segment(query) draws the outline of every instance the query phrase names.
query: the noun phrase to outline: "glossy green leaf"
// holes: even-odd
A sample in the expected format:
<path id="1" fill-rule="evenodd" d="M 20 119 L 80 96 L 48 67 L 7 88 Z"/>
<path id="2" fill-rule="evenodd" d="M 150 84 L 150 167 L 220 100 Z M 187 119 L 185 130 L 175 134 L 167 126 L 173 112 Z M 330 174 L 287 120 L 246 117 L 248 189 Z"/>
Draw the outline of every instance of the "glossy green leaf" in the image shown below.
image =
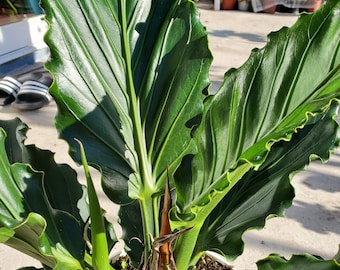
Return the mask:
<path id="1" fill-rule="evenodd" d="M 285 28 L 276 33 L 270 33 L 267 46 L 260 50 L 254 50 L 246 63 L 239 70 L 231 70 L 226 73 L 224 82 L 219 91 L 205 103 L 206 107 L 201 126 L 197 131 L 195 137 L 199 146 L 199 151 L 192 162 L 192 177 L 178 180 L 178 192 L 179 197 L 177 204 L 181 213 L 190 213 L 190 208 L 206 200 L 209 193 L 216 185 L 221 187 L 233 184 L 234 180 L 225 178 L 226 173 L 236 167 L 239 161 L 245 161 L 257 166 L 261 165 L 274 142 L 282 140 L 290 140 L 292 135 L 305 126 L 309 114 L 317 114 L 327 110 L 330 104 L 330 100 L 339 98 L 340 92 L 340 32 L 338 26 L 340 16 L 338 11 L 340 4 L 335 1 L 336 6 L 327 5 L 318 12 L 311 16 L 303 15 L 292 28 Z M 193 186 L 195 190 L 188 194 L 187 186 Z"/>
<path id="2" fill-rule="evenodd" d="M 180 269 L 189 262 L 184 250 L 193 250 L 195 245 L 192 240 L 198 238 L 200 228 L 217 205 L 241 179 L 250 167 L 258 169 L 266 159 L 274 143 L 281 141 L 290 141 L 293 135 L 303 130 L 308 121 L 308 115 L 322 115 L 329 107 L 332 100 L 338 100 L 340 96 L 340 33 L 339 29 L 340 5 L 339 1 L 328 1 L 330 5 L 325 5 L 320 11 L 309 16 L 305 14 L 290 28 L 284 28 L 268 36 L 268 42 L 263 49 L 253 51 L 247 62 L 239 70 L 231 70 L 226 73 L 224 82 L 218 92 L 206 100 L 201 124 L 194 135 L 198 148 L 198 154 L 184 158 L 175 178 L 177 199 L 176 198 L 177 214 L 173 211 L 172 216 L 174 229 L 195 225 L 194 229 L 181 237 L 176 253 Z M 291 194 L 286 198 L 291 200 Z"/>
<path id="3" fill-rule="evenodd" d="M 54 257 L 53 252 L 57 245 L 63 245 L 67 247 L 68 255 L 76 265 L 83 260 L 85 249 L 83 238 L 84 222 L 63 209 L 56 209 L 51 206 L 51 202 L 56 206 L 65 206 L 69 210 L 75 210 L 77 206 L 75 200 L 78 201 L 82 198 L 70 194 L 82 194 L 82 188 L 79 183 L 73 182 L 71 177 L 67 185 L 70 199 L 68 202 L 64 190 L 52 196 L 50 201 L 46 191 L 57 184 L 53 183 L 64 179 L 57 177 L 65 173 L 64 177 L 75 174 L 71 168 L 65 165 L 58 167 L 53 160 L 53 153 L 46 151 L 42 151 L 32 146 L 26 147 L 23 143 L 27 126 L 17 119 L 10 121 L 1 121 L 1 134 L 0 141 L 1 165 L 0 182 L 1 186 L 0 195 L 0 229 L 2 242 L 40 260 L 43 263 L 51 267 L 59 264 L 64 265 L 60 258 Z M 34 164 L 39 164 L 40 168 L 55 167 L 45 174 L 32 169 L 32 167 L 18 162 L 30 160 Z M 5 143 L 6 134 L 3 128 L 11 135 L 11 139 Z M 7 150 L 12 161 L 17 163 L 11 165 L 7 157 Z M 54 191 L 61 190 L 61 186 Z M 70 205 L 66 203 L 74 200 Z M 80 218 L 79 211 L 76 216 Z"/>
<path id="4" fill-rule="evenodd" d="M 28 130 L 28 126 L 19 119 L 15 119 L 10 121 L 0 121 L 0 126 L 4 128 L 7 134 L 5 145 L 7 155 L 10 163 L 25 163 L 29 164 L 37 171 L 44 172 L 44 190 L 52 207 L 69 213 L 82 223 L 86 222 L 88 215 L 88 211 L 86 203 L 77 205 L 79 201 L 85 201 L 86 193 L 78 182 L 76 172 L 69 166 L 65 164 L 57 164 L 54 160 L 54 154 L 47 150 L 38 149 L 33 145 L 23 145 L 26 138 L 26 133 Z"/>
<path id="5" fill-rule="evenodd" d="M 17 222 L 17 226 L 13 220 L 7 218 L 7 219 L 1 216 L 1 235 L 3 236 L 4 229 L 11 233 L 11 236 L 6 239 L 2 242 L 37 259 L 46 265 L 51 266 L 55 265 L 55 261 L 54 258 L 46 256 L 42 256 L 39 251 L 39 239 L 42 235 L 43 231 L 45 230 L 46 224 L 44 220 L 40 215 L 32 213 L 22 223 Z M 50 247 L 48 243 L 44 249 L 50 254 Z M 12 226 L 7 226 L 10 222 Z M 2 227 L 5 225 L 6 227 Z"/>
<path id="6" fill-rule="evenodd" d="M 143 228 L 141 212 L 139 203 L 136 200 L 135 202 L 127 205 L 121 206 L 119 212 L 120 222 L 122 229 L 122 234 L 123 232 L 122 238 L 125 242 L 125 248 L 128 253 L 134 266 L 138 266 L 140 262 L 143 252 L 144 247 L 143 246 L 143 233 L 142 226 Z M 131 217 L 135 217 L 132 220 Z"/>
<path id="7" fill-rule="evenodd" d="M 57 243 L 55 247 L 51 246 L 47 236 L 45 235 L 46 223 L 43 217 L 35 213 L 30 213 L 25 221 L 14 228 L 13 227 L 14 236 L 5 242 L 5 244 L 38 260 L 44 265 L 57 270 L 68 269 L 83 269 L 79 261 L 72 256 L 69 252 L 58 243 Z"/>
<path id="8" fill-rule="evenodd" d="M 340 264 L 333 260 L 325 260 L 319 257 L 314 256 L 306 254 L 307 255 L 293 255 L 291 259 L 288 260 L 276 254 L 274 254 L 262 260 L 257 262 L 258 270 L 294 270 L 298 269 L 319 270 L 336 270 L 340 269 Z"/>
<path id="9" fill-rule="evenodd" d="M 333 120 L 333 116 L 337 114 L 337 104 L 333 104 L 330 110 L 325 114 L 317 117 L 322 119 L 315 119 L 311 115 L 305 128 L 299 132 L 293 135 L 290 142 L 282 141 L 273 145 L 272 149 L 263 165 L 257 170 L 250 170 L 225 197 L 214 210 L 205 221 L 198 237 L 195 249 L 195 254 L 199 254 L 207 250 L 217 249 L 230 259 L 234 259 L 242 253 L 243 249 L 243 245 L 242 234 L 250 228 L 262 228 L 265 224 L 266 217 L 275 216 L 282 216 L 287 208 L 291 206 L 293 197 L 295 196 L 294 190 L 290 183 L 291 177 L 297 172 L 306 168 L 310 161 L 319 158 L 325 161 L 329 159 L 329 151 L 339 145 L 340 135 L 340 130 L 338 124 Z"/>
<path id="10" fill-rule="evenodd" d="M 197 11 L 193 3 L 185 1 L 129 1 L 100 1 L 43 1 L 50 27 L 47 38 L 52 54 L 52 59 L 46 66 L 55 75 L 56 81 L 51 91 L 58 105 L 57 127 L 71 146 L 71 155 L 79 162 L 79 153 L 73 141 L 74 136 L 82 141 L 90 162 L 99 165 L 103 172 L 103 188 L 112 201 L 127 202 L 135 198 L 142 198 L 160 192 L 164 184 L 165 169 L 173 170 L 179 163 L 184 154 L 190 150 L 190 129 L 185 126 L 196 124 L 187 122 L 203 110 L 202 101 L 205 96 L 203 92 L 208 85 L 208 70 L 211 60 L 205 30 L 199 22 Z M 72 16 L 68 16 L 68 10 L 72 10 Z"/>
<path id="11" fill-rule="evenodd" d="M 300 135 L 311 136 L 307 129 L 315 123 L 308 122 L 312 115 L 316 125 L 324 116 L 333 100 L 337 101 L 340 96 L 340 33 L 339 29 L 340 3 L 336 0 L 328 0 L 325 6 L 311 16 L 303 15 L 294 26 L 269 35 L 268 44 L 261 50 L 254 50 L 248 61 L 238 70 L 231 70 L 226 73 L 224 82 L 216 94 L 207 97 L 208 71 L 211 61 L 205 30 L 199 21 L 197 10 L 192 2 L 187 0 L 127 1 L 86 0 L 82 1 L 58 1 L 42 0 L 50 27 L 46 40 L 51 50 L 51 59 L 46 66 L 56 78 L 51 90 L 58 106 L 56 125 L 62 137 L 68 141 L 72 158 L 80 160 L 78 148 L 72 138 L 77 137 L 82 141 L 90 163 L 102 170 L 104 191 L 112 201 L 123 204 L 138 200 L 135 204 L 120 208 L 139 214 L 121 213 L 122 224 L 129 227 L 123 233 L 129 237 L 133 228 L 145 247 L 145 262 L 151 249 L 150 236 L 157 237 L 159 232 L 160 197 L 164 186 L 165 170 L 167 166 L 176 197 L 171 214 L 173 230 L 195 226 L 179 238 L 174 249 L 179 269 L 187 269 L 192 255 L 196 256 L 203 248 L 197 241 L 203 228 L 214 237 L 214 222 L 209 215 L 214 211 L 221 211 L 220 204 L 229 196 L 237 196 L 235 189 L 244 182 L 244 189 L 256 193 L 250 195 L 253 200 L 273 195 L 269 190 L 275 186 L 286 191 L 276 200 L 262 202 L 270 210 L 258 213 L 256 220 L 248 220 L 247 211 L 237 219 L 247 225 L 230 229 L 224 238 L 235 235 L 234 243 L 239 243 L 242 232 L 251 226 L 259 226 L 271 213 L 280 214 L 290 203 L 292 192 L 285 182 L 291 171 L 305 166 L 312 151 L 296 159 L 297 168 L 288 166 L 283 171 L 275 167 L 288 152 L 278 150 L 283 142 L 289 142 L 285 147 L 292 147 L 296 142 L 299 150 L 303 150 Z M 261 176 L 261 169 L 277 173 L 277 178 L 268 185 L 265 181 L 256 191 L 248 178 Z M 234 209 L 224 208 L 235 214 L 242 205 L 247 209 L 252 201 L 242 197 L 232 197 Z M 221 212 L 215 222 L 223 222 L 227 215 Z M 242 244 L 237 245 L 230 256 L 240 253 Z M 336 144 L 329 141 L 323 150 Z M 265 168 L 267 160 L 274 168 Z M 329 137 L 335 136 L 333 128 Z"/>
<path id="12" fill-rule="evenodd" d="M 104 218 L 101 212 L 102 210 L 99 201 L 89 169 L 85 152 L 83 146 L 80 141 L 76 140 L 79 144 L 82 163 L 84 169 L 88 190 L 89 207 L 91 224 L 91 228 L 92 260 L 92 264 L 95 270 L 107 270 L 112 269 L 109 264 L 108 255 L 109 255 L 108 244 L 106 237 L 105 225 Z"/>

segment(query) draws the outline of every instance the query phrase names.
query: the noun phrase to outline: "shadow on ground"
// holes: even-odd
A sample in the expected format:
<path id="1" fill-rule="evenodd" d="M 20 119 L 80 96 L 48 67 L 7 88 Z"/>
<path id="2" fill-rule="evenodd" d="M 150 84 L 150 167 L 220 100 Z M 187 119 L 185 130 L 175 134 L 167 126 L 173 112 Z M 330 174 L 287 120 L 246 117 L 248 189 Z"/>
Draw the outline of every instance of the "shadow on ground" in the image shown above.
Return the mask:
<path id="1" fill-rule="evenodd" d="M 264 37 L 261 35 L 259 35 L 251 33 L 243 32 L 239 32 L 231 30 L 216 30 L 212 31 L 208 31 L 208 33 L 210 36 L 214 36 L 222 38 L 225 37 L 236 37 L 252 42 L 257 42 L 261 43 L 266 42 L 266 37 Z"/>
<path id="2" fill-rule="evenodd" d="M 340 224 L 340 206 L 333 208 L 329 208 L 325 207 L 325 205 L 317 203 L 310 203 L 304 202 L 300 200 L 294 200 L 294 206 L 290 210 L 292 211 L 287 211 L 286 218 L 294 219 L 303 225 L 307 229 L 322 234 L 326 234 L 331 233 L 340 234 L 340 227 L 334 226 L 334 223 Z"/>

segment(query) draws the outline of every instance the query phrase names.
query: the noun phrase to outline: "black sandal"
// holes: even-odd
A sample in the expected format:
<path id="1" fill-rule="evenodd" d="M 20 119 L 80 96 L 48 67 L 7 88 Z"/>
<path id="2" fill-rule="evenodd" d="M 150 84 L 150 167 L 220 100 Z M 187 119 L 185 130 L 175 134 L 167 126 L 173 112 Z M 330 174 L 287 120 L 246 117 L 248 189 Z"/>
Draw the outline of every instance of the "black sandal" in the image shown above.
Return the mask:
<path id="1" fill-rule="evenodd" d="M 37 72 L 23 74 L 15 77 L 13 76 L 6 76 L 2 79 L 0 81 L 0 106 L 2 106 L 10 104 L 15 100 L 18 93 L 24 82 L 32 80 L 35 81 L 41 77 L 41 72 L 40 72 L 35 71 Z M 46 72 L 47 71 L 42 71 L 42 72 Z"/>
<path id="2" fill-rule="evenodd" d="M 52 83 L 52 78 L 48 72 L 44 72 L 40 73 L 35 73 L 34 79 L 28 80 L 23 83 L 20 88 L 16 96 L 15 102 L 12 104 L 17 108 L 21 110 L 33 110 L 38 109 L 50 103 L 52 98 L 48 91 L 50 86 Z"/>
<path id="3" fill-rule="evenodd" d="M 21 82 L 14 78 L 9 76 L 5 76 L 0 82 L 0 104 L 1 106 L 10 104 L 11 103 L 14 101 L 20 88 L 22 84 Z"/>

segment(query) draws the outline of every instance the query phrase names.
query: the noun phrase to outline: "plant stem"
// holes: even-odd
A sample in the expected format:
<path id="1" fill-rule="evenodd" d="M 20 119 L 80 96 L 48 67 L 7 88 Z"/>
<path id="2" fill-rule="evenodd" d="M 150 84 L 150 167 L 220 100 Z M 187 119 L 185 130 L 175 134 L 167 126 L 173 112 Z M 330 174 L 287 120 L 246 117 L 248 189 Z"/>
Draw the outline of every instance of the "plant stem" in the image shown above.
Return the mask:
<path id="1" fill-rule="evenodd" d="M 149 256 L 152 249 L 152 245 L 150 237 L 155 235 L 154 220 L 155 220 L 153 208 L 153 199 L 151 197 L 140 200 L 142 219 L 143 224 L 144 244 L 145 248 L 144 249 L 144 262 L 147 262 Z"/>
<path id="2" fill-rule="evenodd" d="M 6 0 L 7 3 L 13 11 L 15 13 L 13 14 L 18 14 L 18 12 L 15 6 L 14 6 L 10 0 Z"/>
<path id="3" fill-rule="evenodd" d="M 108 243 L 107 243 L 105 226 L 103 216 L 101 212 L 101 208 L 99 202 L 94 186 L 89 169 L 84 149 L 82 143 L 76 139 L 79 144 L 80 148 L 81 158 L 87 182 L 88 193 L 90 213 L 91 222 L 91 226 L 92 252 L 92 258 L 93 266 L 95 270 L 107 270 L 114 269 L 109 265 Z"/>
<path id="4" fill-rule="evenodd" d="M 153 213 L 154 217 L 154 226 L 155 232 L 154 236 L 155 238 L 159 237 L 160 228 L 159 227 L 159 221 L 158 223 L 159 217 L 159 203 L 158 199 L 160 198 L 156 197 L 154 198 L 153 199 L 153 209 L 154 215 Z"/>
<path id="5" fill-rule="evenodd" d="M 195 226 L 190 230 L 185 233 L 180 237 L 177 239 L 175 249 L 175 253 L 174 255 L 176 260 L 176 265 L 178 269 L 188 269 L 188 267 L 192 258 L 191 257 L 193 253 L 200 230 L 203 224 L 195 224 Z M 176 248 L 178 246 L 181 248 Z M 181 251 L 177 252 L 176 251 L 180 250 Z"/>
<path id="6" fill-rule="evenodd" d="M 228 186 L 224 190 L 212 193 L 211 194 L 211 201 L 206 205 L 201 207 L 197 207 L 196 212 L 196 216 L 193 220 L 189 221 L 185 221 L 181 220 L 173 221 L 171 223 L 173 229 L 181 229 L 185 228 L 194 227 L 186 233 L 181 236 L 177 239 L 175 247 L 174 252 L 176 263 L 178 269 L 187 269 L 190 263 L 195 263 L 192 257 L 198 237 L 200 231 L 206 219 L 209 215 L 232 188 L 243 176 L 253 165 L 246 163 L 239 166 L 238 169 L 233 171 L 228 174 L 228 178 L 231 180 Z"/>
<path id="7" fill-rule="evenodd" d="M 145 134 L 142 125 L 140 110 L 135 91 L 132 72 L 130 48 L 126 31 L 127 26 L 125 16 L 121 16 L 124 18 L 122 19 L 123 37 L 125 50 L 126 62 L 126 70 L 128 77 L 128 83 L 127 88 L 130 100 L 130 113 L 133 125 L 133 134 L 135 146 L 135 149 L 137 153 L 137 161 L 139 168 L 139 174 L 143 191 L 141 193 L 145 196 L 147 196 L 143 194 L 152 194 L 154 190 L 154 185 L 151 166 L 149 163 L 145 138 Z M 126 5 L 122 4 L 123 7 L 122 14 L 126 14 L 125 6 Z"/>
<path id="8" fill-rule="evenodd" d="M 87 252 L 85 252 L 84 259 L 84 260 L 88 265 L 92 266 L 92 259 L 91 255 Z"/>
<path id="9" fill-rule="evenodd" d="M 140 179 L 140 190 L 139 194 L 134 194 L 140 201 L 142 213 L 145 248 L 144 253 L 145 258 L 148 258 L 151 250 L 150 235 L 154 236 L 155 232 L 155 223 L 159 220 L 154 218 L 154 206 L 152 196 L 155 190 L 151 166 L 149 163 L 145 138 L 145 134 L 142 125 L 139 105 L 134 86 L 131 62 L 130 42 L 128 36 L 128 27 L 126 15 L 126 1 L 120 1 L 120 5 L 122 17 L 121 23 L 122 25 L 122 38 L 124 49 L 123 47 L 126 61 L 127 87 L 127 92 L 130 99 L 130 106 L 129 111 L 131 116 L 133 133 L 135 148 L 137 155 L 136 159 L 136 164 L 138 164 L 138 168 L 136 168 L 136 173 L 140 173 L 136 177 Z"/>

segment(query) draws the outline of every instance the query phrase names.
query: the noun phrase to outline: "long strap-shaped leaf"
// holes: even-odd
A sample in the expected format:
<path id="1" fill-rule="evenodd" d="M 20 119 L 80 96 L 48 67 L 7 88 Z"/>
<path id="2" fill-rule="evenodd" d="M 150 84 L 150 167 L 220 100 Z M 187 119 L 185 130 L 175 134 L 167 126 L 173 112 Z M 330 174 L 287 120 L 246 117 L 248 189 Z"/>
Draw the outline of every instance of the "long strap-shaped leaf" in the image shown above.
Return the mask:
<path id="1" fill-rule="evenodd" d="M 340 2 L 330 0 L 328 5 L 324 6 L 320 11 L 310 16 L 304 15 L 291 29 L 285 28 L 277 33 L 272 33 L 269 37 L 269 42 L 263 50 L 255 50 L 248 61 L 238 70 L 230 70 L 225 76 L 225 81 L 220 90 L 206 102 L 206 107 L 201 125 L 195 135 L 199 151 L 190 164 L 193 170 L 187 171 L 189 177 L 183 176 L 177 181 L 179 214 L 190 214 L 192 207 L 209 201 L 209 195 L 213 188 L 222 189 L 235 181 L 227 177 L 227 173 L 233 171 L 237 165 L 245 161 L 257 167 L 263 163 L 273 143 L 282 140 L 290 140 L 293 133 L 297 132 L 307 123 L 308 115 L 320 113 L 328 109 L 331 100 L 339 98 L 340 94 L 340 45 L 339 16 Z M 186 189 L 189 184 L 193 189 Z"/>
<path id="2" fill-rule="evenodd" d="M 195 254 L 199 254 L 206 250 L 217 249 L 230 259 L 233 259 L 241 254 L 243 249 L 243 245 L 242 234 L 250 228 L 262 228 L 268 216 L 282 215 L 287 208 L 291 206 L 295 193 L 290 181 L 293 175 L 300 170 L 304 170 L 311 160 L 319 158 L 324 161 L 329 158 L 330 151 L 339 145 L 340 137 L 340 129 L 337 123 L 332 119 L 337 112 L 337 104 L 335 102 L 332 107 L 320 119 L 316 119 L 310 116 L 306 127 L 298 133 L 293 135 L 292 139 L 288 142 L 284 141 L 274 144 L 265 162 L 257 171 L 253 170 L 249 171 L 242 179 L 224 198 L 205 221 L 198 238 L 195 249 Z"/>
<path id="3" fill-rule="evenodd" d="M 100 207 L 99 201 L 93 182 L 87 161 L 86 154 L 83 147 L 82 143 L 76 139 L 79 144 L 81 157 L 87 184 L 88 190 L 89 208 L 90 212 L 91 228 L 92 257 L 92 264 L 95 270 L 109 270 L 115 269 L 110 266 L 108 258 L 109 253 L 107 240 L 106 237 L 105 225 L 104 218 L 102 214 L 102 210 Z"/>
<path id="4" fill-rule="evenodd" d="M 71 154 L 79 161 L 79 154 L 72 140 L 75 136 L 82 141 L 90 161 L 102 167 L 104 189 L 111 199 L 117 202 L 127 202 L 134 198 L 146 197 L 164 188 L 166 166 L 171 171 L 177 166 L 185 152 L 190 150 L 190 129 L 185 125 L 192 125 L 188 121 L 202 112 L 203 91 L 208 85 L 208 70 L 211 60 L 211 56 L 207 46 L 206 33 L 199 21 L 193 3 L 173 0 L 145 1 L 90 0 L 86 1 L 42 1 L 50 27 L 46 40 L 51 49 L 52 59 L 46 66 L 54 74 L 56 81 L 51 90 L 59 108 L 56 124 L 61 133 L 71 146 Z"/>
<path id="5" fill-rule="evenodd" d="M 173 212 L 172 218 L 174 228 L 196 225 L 189 233 L 183 236 L 186 240 L 180 241 L 181 248 L 176 250 L 180 262 L 180 267 L 187 265 L 188 260 L 182 264 L 186 259 L 181 249 L 188 250 L 194 246 L 192 239 L 196 239 L 204 222 L 209 214 L 244 175 L 250 167 L 259 167 L 265 160 L 272 145 L 276 142 L 282 140 L 290 140 L 292 136 L 306 125 L 309 114 L 319 114 L 328 109 L 331 100 L 340 98 L 340 33 L 339 29 L 340 15 L 340 2 L 330 0 L 320 11 L 312 15 L 302 15 L 298 22 L 291 28 L 285 28 L 278 32 L 270 34 L 268 43 L 264 49 L 254 50 L 248 61 L 238 70 L 231 70 L 226 73 L 224 82 L 216 95 L 212 96 L 207 100 L 201 126 L 196 131 L 195 138 L 199 149 L 196 156 L 187 156 L 184 160 L 176 178 L 177 196 L 177 213 Z"/>

